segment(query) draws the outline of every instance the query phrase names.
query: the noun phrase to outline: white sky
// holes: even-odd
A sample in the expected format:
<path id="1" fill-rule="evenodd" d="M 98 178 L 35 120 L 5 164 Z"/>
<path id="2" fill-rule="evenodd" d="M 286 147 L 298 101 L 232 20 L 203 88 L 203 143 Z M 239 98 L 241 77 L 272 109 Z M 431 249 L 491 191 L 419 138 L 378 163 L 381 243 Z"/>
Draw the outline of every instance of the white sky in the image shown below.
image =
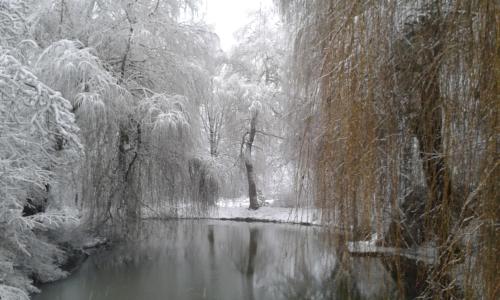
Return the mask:
<path id="1" fill-rule="evenodd" d="M 248 13 L 252 11 L 257 10 L 262 6 L 262 8 L 268 7 L 272 4 L 272 0 L 205 0 L 206 18 L 207 24 L 214 26 L 215 33 L 220 37 L 221 47 L 226 53 L 235 44 L 235 40 L 232 34 L 248 22 Z"/>

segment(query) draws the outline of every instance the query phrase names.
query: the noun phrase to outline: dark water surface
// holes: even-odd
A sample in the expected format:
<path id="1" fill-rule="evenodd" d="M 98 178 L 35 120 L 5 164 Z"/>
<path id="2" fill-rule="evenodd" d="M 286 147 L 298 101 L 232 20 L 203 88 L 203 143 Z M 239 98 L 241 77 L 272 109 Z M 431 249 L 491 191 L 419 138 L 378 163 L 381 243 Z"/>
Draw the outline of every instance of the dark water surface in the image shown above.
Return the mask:
<path id="1" fill-rule="evenodd" d="M 187 299 L 215 299 L 219 300 L 254 299 L 391 299 L 396 297 L 395 284 L 378 258 L 354 258 L 344 254 L 335 254 L 326 245 L 325 238 L 320 232 L 319 228 L 290 225 L 212 221 L 185 220 L 181 221 L 146 221 L 138 238 L 95 255 L 88 259 L 79 270 L 64 280 L 41 286 L 42 293 L 35 296 L 34 300 L 146 300 Z"/>

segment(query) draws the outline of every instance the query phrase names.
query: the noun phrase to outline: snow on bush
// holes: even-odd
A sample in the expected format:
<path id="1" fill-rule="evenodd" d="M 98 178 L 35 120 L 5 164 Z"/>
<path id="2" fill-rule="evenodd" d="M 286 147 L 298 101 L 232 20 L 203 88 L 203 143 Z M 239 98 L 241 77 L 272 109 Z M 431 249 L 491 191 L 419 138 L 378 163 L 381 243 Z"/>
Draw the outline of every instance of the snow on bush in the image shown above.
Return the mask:
<path id="1" fill-rule="evenodd" d="M 0 46 L 0 241 L 0 299 L 27 299 L 27 292 L 38 291 L 31 283 L 31 278 L 35 277 L 42 282 L 57 279 L 66 274 L 56 266 L 64 259 L 63 253 L 53 245 L 46 242 L 38 233 L 58 226 L 64 218 L 59 216 L 50 214 L 33 217 L 23 216 L 22 210 L 31 189 L 45 189 L 57 176 L 57 172 L 71 161 L 78 160 L 81 148 L 73 115 L 70 111 L 71 104 L 57 92 L 46 86 L 25 66 L 6 49 Z"/>

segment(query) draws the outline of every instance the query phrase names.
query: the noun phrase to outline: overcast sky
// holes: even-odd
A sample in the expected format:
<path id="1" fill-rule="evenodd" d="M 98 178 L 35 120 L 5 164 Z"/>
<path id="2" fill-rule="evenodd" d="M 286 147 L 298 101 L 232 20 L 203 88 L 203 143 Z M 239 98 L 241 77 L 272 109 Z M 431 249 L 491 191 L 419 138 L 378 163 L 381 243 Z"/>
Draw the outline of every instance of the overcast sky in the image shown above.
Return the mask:
<path id="1" fill-rule="evenodd" d="M 235 42 L 233 35 L 234 32 L 247 23 L 248 19 L 248 13 L 252 11 L 257 10 L 262 6 L 262 8 L 270 7 L 272 4 L 272 0 L 205 0 L 206 18 L 207 24 L 215 26 L 214 27 L 215 32 L 219 35 L 221 43 L 221 47 L 224 51 L 228 51 Z"/>

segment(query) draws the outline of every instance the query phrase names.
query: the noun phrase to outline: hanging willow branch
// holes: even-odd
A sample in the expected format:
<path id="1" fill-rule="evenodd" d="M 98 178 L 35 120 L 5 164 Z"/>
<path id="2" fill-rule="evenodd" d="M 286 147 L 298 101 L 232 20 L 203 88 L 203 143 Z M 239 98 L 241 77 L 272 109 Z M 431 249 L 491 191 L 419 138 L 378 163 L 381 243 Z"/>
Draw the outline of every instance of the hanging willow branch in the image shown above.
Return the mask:
<path id="1" fill-rule="evenodd" d="M 436 245 L 439 259 L 427 274 L 427 286 L 420 291 L 424 297 L 493 299 L 497 296 L 498 261 L 496 251 L 498 243 L 496 224 L 500 217 L 498 207 L 498 186 L 492 178 L 498 177 L 498 168 L 488 169 L 497 161 L 500 75 L 499 68 L 499 9 L 494 0 L 476 1 L 461 0 L 453 1 L 426 0 L 420 1 L 297 1 L 280 1 L 283 13 L 293 24 L 291 34 L 294 39 L 291 86 L 296 86 L 295 93 L 307 99 L 310 109 L 298 116 L 314 116 L 316 121 L 311 125 L 306 117 L 298 120 L 305 127 L 301 156 L 303 175 L 298 177 L 297 186 L 304 186 L 304 176 L 310 169 L 314 174 L 315 203 L 323 209 L 324 222 L 345 228 L 350 239 L 365 240 L 373 231 L 384 237 L 381 243 L 398 248 L 410 246 Z M 480 230 L 473 233 L 477 245 L 466 260 L 465 253 L 469 246 L 468 235 L 477 225 Z M 462 281 L 454 280 L 458 270 L 467 270 Z M 470 224 L 456 232 L 452 230 L 457 224 Z M 450 237 L 458 242 L 450 247 Z"/>

